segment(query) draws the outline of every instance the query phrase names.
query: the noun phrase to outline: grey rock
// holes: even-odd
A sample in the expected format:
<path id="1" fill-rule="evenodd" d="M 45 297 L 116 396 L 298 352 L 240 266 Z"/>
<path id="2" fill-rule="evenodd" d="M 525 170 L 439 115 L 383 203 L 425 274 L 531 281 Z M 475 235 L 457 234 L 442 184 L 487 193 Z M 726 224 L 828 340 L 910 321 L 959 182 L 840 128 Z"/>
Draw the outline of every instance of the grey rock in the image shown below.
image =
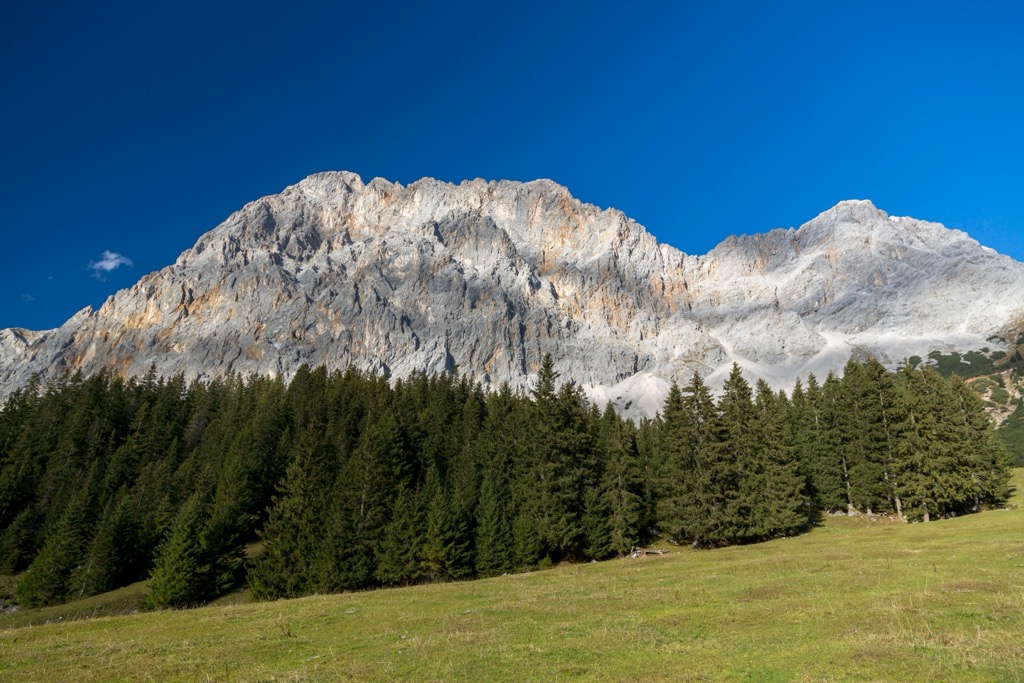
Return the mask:
<path id="1" fill-rule="evenodd" d="M 468 181 L 455 185 L 425 178 L 406 187 L 377 178 L 366 184 L 354 173 L 318 173 L 276 195 L 253 201 L 201 238 L 174 263 L 109 298 L 98 310 L 84 309 L 55 331 L 0 330 L 0 393 L 7 395 L 37 372 L 45 379 L 68 369 L 92 373 L 104 367 L 124 376 L 142 376 L 154 363 L 159 374 L 207 378 L 230 372 L 291 376 L 302 363 L 393 373 L 459 371 L 491 385 L 506 381 L 526 389 L 546 352 L 551 352 L 561 375 L 581 383 L 596 401 L 612 400 L 627 413 L 651 414 L 671 382 L 699 372 L 715 385 L 733 362 L 777 387 L 788 387 L 796 377 L 840 368 L 851 354 L 874 354 L 891 365 L 914 353 L 995 345 L 988 338 L 1024 314 L 1024 265 L 983 247 L 965 234 L 937 224 L 889 216 L 866 201 L 845 201 L 796 229 L 729 238 L 705 256 L 693 256 L 661 243 L 619 211 L 581 203 L 555 182 Z"/>

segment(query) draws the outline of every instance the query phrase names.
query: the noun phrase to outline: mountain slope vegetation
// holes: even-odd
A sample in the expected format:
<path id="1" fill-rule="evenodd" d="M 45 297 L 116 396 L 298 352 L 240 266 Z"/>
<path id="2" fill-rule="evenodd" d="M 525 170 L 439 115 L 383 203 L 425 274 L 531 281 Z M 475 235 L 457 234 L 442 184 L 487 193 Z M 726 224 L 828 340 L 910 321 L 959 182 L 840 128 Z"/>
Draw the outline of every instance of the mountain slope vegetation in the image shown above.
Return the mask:
<path id="1" fill-rule="evenodd" d="M 883 517 L 831 516 L 807 534 L 760 544 L 699 551 L 674 547 L 666 556 L 561 566 L 547 571 L 503 576 L 467 583 L 446 583 L 184 611 L 166 611 L 0 631 L 0 678 L 15 680 L 309 681 L 326 680 L 513 680 L 876 681 L 881 680 L 1014 681 L 1024 667 L 1019 635 L 1024 627 L 1024 573 L 1020 532 L 1024 517 L 1019 495 L 1008 509 L 925 524 L 902 525 Z M 18 614 L 0 614 L 0 629 L 11 629 Z M 1016 488 L 1024 489 L 1024 470 L 1016 470 Z"/>
<path id="2" fill-rule="evenodd" d="M 1019 321 L 1000 334 L 990 339 L 1007 350 L 994 350 L 984 347 L 980 350 L 966 353 L 930 353 L 926 359 L 915 357 L 909 360 L 915 365 L 923 364 L 935 369 L 946 378 L 956 374 L 966 379 L 971 387 L 982 397 L 986 410 L 995 421 L 998 436 L 1010 454 L 1016 466 L 1024 466 L 1024 321 Z"/>
<path id="3" fill-rule="evenodd" d="M 589 405 L 577 385 L 559 380 L 549 356 L 530 395 L 491 391 L 455 375 L 417 376 L 391 384 L 382 376 L 302 368 L 290 383 L 258 377 L 185 382 L 182 376 L 125 381 L 103 373 L 87 378 L 76 375 L 14 393 L 0 412 L 0 560 L 6 573 L 21 572 L 15 594 L 21 607 L 43 607 L 95 595 L 148 578 L 147 608 L 201 605 L 245 583 L 257 600 L 489 576 L 622 555 L 662 533 L 676 543 L 705 548 L 757 542 L 801 533 L 817 522 L 821 511 L 894 515 L 909 521 L 955 516 L 1002 504 L 1009 494 L 1007 460 L 975 391 L 928 368 L 888 373 L 877 361 L 849 362 L 842 378 L 830 374 L 820 386 L 812 375 L 788 397 L 759 382 L 752 388 L 735 365 L 717 402 L 697 374 L 686 387 L 673 386 L 660 417 L 637 424 Z M 245 546 L 260 541 L 263 553 L 247 560 Z"/>

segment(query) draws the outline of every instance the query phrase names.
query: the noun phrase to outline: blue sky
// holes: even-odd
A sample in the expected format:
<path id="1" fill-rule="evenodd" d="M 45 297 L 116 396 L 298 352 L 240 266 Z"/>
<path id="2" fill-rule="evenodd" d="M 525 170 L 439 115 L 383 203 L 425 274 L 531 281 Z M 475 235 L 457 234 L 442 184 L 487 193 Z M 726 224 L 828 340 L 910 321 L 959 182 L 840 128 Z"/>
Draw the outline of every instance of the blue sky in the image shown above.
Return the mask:
<path id="1" fill-rule="evenodd" d="M 1024 261 L 1024 41 L 1021 3 L 852 3 L 388 2 L 67 2 L 9 3 L 0 17 L 0 225 L 7 254 L 0 289 L 0 327 L 50 328 L 165 265 L 244 203 L 279 190 L 316 171 L 342 169 L 408 183 L 426 175 L 456 182 L 466 178 L 554 179 L 584 201 L 621 209 L 663 240 L 689 253 L 704 253 L 728 235 L 798 225 L 845 198 L 869 198 L 890 214 L 915 216 L 966 230 L 981 242 Z"/>

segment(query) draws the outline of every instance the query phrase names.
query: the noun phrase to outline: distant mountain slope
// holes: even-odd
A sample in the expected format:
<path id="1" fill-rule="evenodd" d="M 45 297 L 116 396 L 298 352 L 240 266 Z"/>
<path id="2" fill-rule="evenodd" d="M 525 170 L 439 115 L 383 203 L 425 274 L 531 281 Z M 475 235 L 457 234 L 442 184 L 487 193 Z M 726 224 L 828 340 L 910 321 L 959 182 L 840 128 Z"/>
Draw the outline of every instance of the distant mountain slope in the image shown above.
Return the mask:
<path id="1" fill-rule="evenodd" d="M 1024 265 L 980 245 L 964 233 L 933 223 L 889 216 L 866 201 L 844 201 L 796 229 L 729 238 L 705 256 L 690 256 L 661 243 L 619 211 L 582 204 L 555 182 L 472 181 L 454 185 L 427 178 L 407 186 L 342 172 L 316 174 L 276 194 L 250 203 L 204 236 L 172 264 L 109 298 L 99 310 L 84 309 L 58 329 L 39 333 L 15 329 L 0 331 L 0 391 L 7 394 L 37 372 L 45 378 L 67 369 L 141 375 L 153 364 L 162 375 L 213 376 L 226 372 L 291 374 L 303 363 L 339 368 L 350 365 L 397 374 L 459 370 L 487 382 L 527 386 L 544 353 L 551 352 L 562 375 L 587 385 L 592 394 L 649 414 L 669 382 L 699 371 L 715 382 L 733 361 L 777 386 L 788 386 L 797 376 L 839 368 L 851 354 L 874 354 L 891 364 L 910 356 L 999 346 L 993 335 L 1024 314 Z"/>
<path id="2" fill-rule="evenodd" d="M 1015 466 L 1024 466 L 1024 320 L 1020 320 L 1005 329 L 998 340 L 1005 349 L 985 352 L 972 351 L 962 354 L 955 352 L 944 354 L 933 352 L 926 358 L 911 358 L 912 363 L 920 362 L 933 366 L 943 375 L 959 374 L 982 396 L 988 412 L 997 426 L 999 435 L 1012 456 Z"/>

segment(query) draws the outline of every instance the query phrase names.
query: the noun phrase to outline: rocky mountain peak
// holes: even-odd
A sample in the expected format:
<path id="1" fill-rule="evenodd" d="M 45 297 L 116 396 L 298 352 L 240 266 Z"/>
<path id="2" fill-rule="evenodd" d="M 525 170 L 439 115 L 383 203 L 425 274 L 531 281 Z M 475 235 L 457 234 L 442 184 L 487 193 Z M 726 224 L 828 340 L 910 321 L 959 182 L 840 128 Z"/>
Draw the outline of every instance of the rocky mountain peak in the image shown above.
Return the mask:
<path id="1" fill-rule="evenodd" d="M 839 368 L 851 354 L 875 354 L 890 362 L 937 348 L 978 348 L 1012 316 L 1023 314 L 1024 266 L 937 224 L 889 216 L 866 200 L 844 201 L 800 227 L 728 239 L 705 256 L 691 256 L 658 241 L 623 213 L 583 203 L 550 179 L 528 182 L 468 180 L 457 185 L 428 178 L 404 186 L 377 177 L 366 183 L 355 173 L 317 173 L 275 194 L 247 204 L 197 241 L 175 263 L 111 297 L 98 311 L 84 310 L 55 331 L 0 331 L 0 390 L 7 394 L 37 372 L 46 377 L 70 368 L 142 376 L 154 362 L 159 373 L 206 377 L 228 372 L 291 375 L 303 363 L 406 374 L 459 370 L 485 382 L 527 387 L 544 353 L 551 352 L 562 375 L 585 384 L 595 397 L 648 413 L 668 383 L 699 371 L 715 383 L 731 362 L 781 388 L 799 376 Z"/>
<path id="2" fill-rule="evenodd" d="M 839 202 L 834 206 L 821 214 L 816 218 L 825 217 L 835 223 L 851 223 L 868 224 L 888 217 L 887 213 L 877 208 L 870 199 L 852 199 Z"/>

